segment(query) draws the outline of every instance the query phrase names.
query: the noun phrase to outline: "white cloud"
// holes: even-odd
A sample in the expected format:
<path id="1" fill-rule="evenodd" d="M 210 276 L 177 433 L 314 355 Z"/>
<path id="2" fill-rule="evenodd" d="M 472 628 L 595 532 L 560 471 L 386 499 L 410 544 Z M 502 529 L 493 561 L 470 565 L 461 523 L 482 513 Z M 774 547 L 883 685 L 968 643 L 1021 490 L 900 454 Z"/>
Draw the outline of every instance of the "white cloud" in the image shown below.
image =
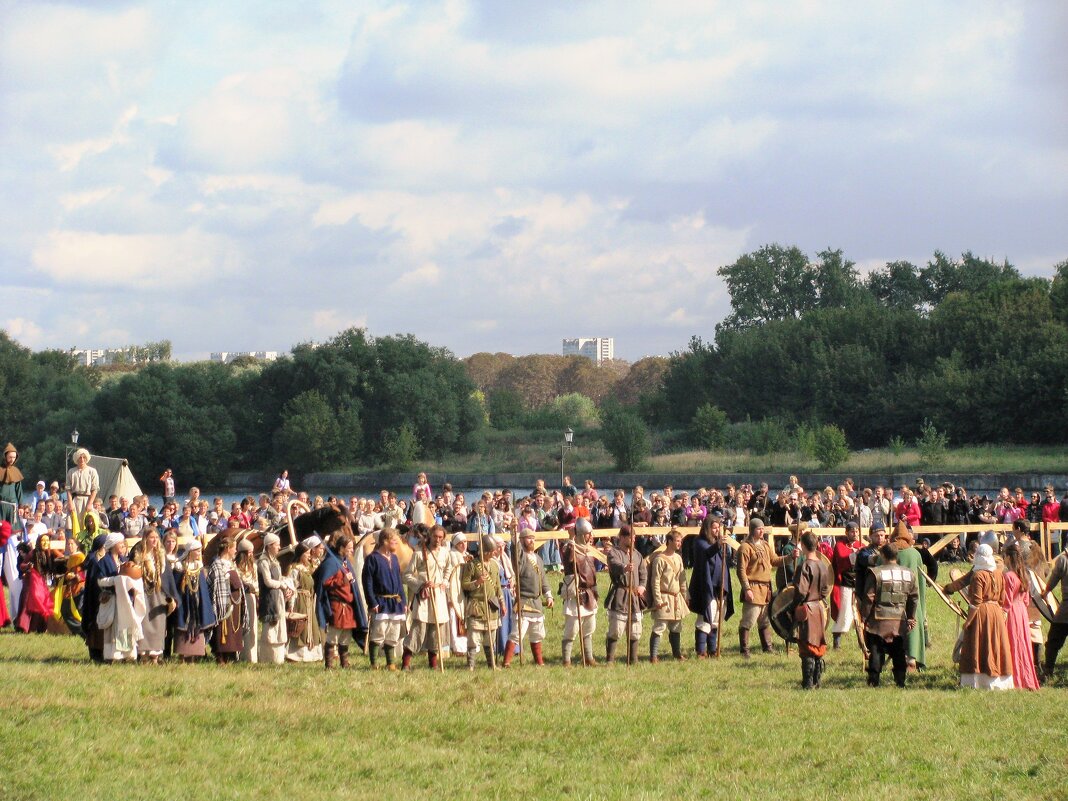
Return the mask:
<path id="1" fill-rule="evenodd" d="M 65 230 L 52 231 L 32 252 L 34 266 L 57 283 L 79 287 L 121 289 L 173 286 L 177 276 L 184 283 L 212 277 L 216 278 L 240 266 L 240 258 L 223 239 L 192 229 L 177 235 L 127 235 Z"/>

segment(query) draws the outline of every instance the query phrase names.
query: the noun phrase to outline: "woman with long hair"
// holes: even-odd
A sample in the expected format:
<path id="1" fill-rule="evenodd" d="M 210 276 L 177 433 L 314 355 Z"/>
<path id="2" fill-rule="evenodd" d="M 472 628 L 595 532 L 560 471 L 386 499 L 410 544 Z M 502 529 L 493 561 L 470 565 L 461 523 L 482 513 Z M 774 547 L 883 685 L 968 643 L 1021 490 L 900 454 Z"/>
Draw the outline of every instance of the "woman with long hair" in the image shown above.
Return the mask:
<path id="1" fill-rule="evenodd" d="M 1040 685 L 1033 657 L 1028 610 L 1030 600 L 1028 572 L 1019 545 L 1014 543 L 1007 548 L 1004 554 L 1005 568 L 1004 576 L 1005 590 L 1005 599 L 1002 605 L 1007 615 L 1006 621 L 1012 658 L 1012 672 L 1014 684 L 1017 689 L 1038 690 Z"/>

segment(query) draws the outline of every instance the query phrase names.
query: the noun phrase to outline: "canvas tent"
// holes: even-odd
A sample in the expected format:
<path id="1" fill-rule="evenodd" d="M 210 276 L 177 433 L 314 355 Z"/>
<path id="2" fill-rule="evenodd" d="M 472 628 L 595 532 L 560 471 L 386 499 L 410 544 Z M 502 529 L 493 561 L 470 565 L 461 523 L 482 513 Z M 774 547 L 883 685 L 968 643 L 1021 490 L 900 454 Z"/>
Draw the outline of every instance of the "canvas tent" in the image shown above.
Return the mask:
<path id="1" fill-rule="evenodd" d="M 100 490 L 97 496 L 104 501 L 106 509 L 108 499 L 112 494 L 130 500 L 143 493 L 130 468 L 126 459 L 93 455 L 91 463 L 97 470 L 100 480 Z"/>

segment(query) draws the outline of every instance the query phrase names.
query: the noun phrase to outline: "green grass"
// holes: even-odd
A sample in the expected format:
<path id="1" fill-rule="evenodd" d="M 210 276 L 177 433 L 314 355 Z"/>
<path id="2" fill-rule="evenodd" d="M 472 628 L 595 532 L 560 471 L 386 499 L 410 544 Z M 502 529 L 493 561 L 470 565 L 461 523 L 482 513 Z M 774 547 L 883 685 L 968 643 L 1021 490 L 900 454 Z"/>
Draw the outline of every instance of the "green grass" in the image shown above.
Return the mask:
<path id="1" fill-rule="evenodd" d="M 917 449 L 907 448 L 898 455 L 888 448 L 853 451 L 845 463 L 831 472 L 842 475 L 857 474 L 939 473 L 952 474 L 994 473 L 998 474 L 1025 473 L 1057 474 L 1068 473 L 1068 450 L 1058 446 L 980 445 L 947 449 L 945 461 L 936 468 L 924 466 Z M 475 454 L 455 455 L 436 461 L 420 461 L 420 468 L 437 473 L 486 473 L 503 472 L 542 473 L 549 476 L 559 473 L 559 432 L 491 431 L 481 452 Z M 815 460 L 797 451 L 784 451 L 758 455 L 749 451 L 690 451 L 653 454 L 642 467 L 645 471 L 671 473 L 824 473 Z M 614 464 L 595 431 L 576 435 L 576 447 L 566 455 L 566 470 L 573 474 L 614 471 Z"/>
<path id="2" fill-rule="evenodd" d="M 1064 662 L 1052 686 L 1038 693 L 987 694 L 959 689 L 949 656 L 956 624 L 937 600 L 929 599 L 932 666 L 905 689 L 865 687 L 855 638 L 829 655 L 824 690 L 802 693 L 795 654 L 756 655 L 748 664 L 737 655 L 736 620 L 729 621 L 722 660 L 646 663 L 648 620 L 640 665 L 565 669 L 559 666 L 560 612 L 550 617 L 546 669 L 526 664 L 493 674 L 483 665 L 471 675 L 452 659 L 443 675 L 429 672 L 423 660 L 412 674 L 370 672 L 361 656 L 354 671 L 325 673 L 320 666 L 233 665 L 93 666 L 76 638 L 0 634 L 0 655 L 5 691 L 0 697 L 0 795 L 12 799 L 101 798 L 256 799 L 417 798 L 710 798 L 1007 799 L 1063 799 L 1068 785 L 1068 682 Z M 599 660 L 603 654 L 605 624 L 602 616 L 595 639 Z M 684 644 L 692 648 L 692 616 L 685 627 Z"/>

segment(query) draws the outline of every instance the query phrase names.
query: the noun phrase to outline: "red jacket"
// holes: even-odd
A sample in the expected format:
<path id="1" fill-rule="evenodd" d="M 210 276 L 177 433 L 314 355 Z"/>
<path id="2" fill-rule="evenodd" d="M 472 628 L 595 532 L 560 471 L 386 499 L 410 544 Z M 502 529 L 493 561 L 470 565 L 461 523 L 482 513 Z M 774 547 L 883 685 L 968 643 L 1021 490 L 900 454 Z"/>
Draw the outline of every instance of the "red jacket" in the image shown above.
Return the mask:
<path id="1" fill-rule="evenodd" d="M 909 525 L 914 527 L 920 525 L 921 519 L 921 510 L 918 502 L 913 498 L 910 505 L 906 505 L 905 501 L 899 502 L 895 508 L 895 512 L 898 519 L 904 519 Z"/>
<path id="2" fill-rule="evenodd" d="M 1056 501 L 1048 501 L 1042 504 L 1042 522 L 1047 523 L 1060 522 L 1060 504 Z"/>

